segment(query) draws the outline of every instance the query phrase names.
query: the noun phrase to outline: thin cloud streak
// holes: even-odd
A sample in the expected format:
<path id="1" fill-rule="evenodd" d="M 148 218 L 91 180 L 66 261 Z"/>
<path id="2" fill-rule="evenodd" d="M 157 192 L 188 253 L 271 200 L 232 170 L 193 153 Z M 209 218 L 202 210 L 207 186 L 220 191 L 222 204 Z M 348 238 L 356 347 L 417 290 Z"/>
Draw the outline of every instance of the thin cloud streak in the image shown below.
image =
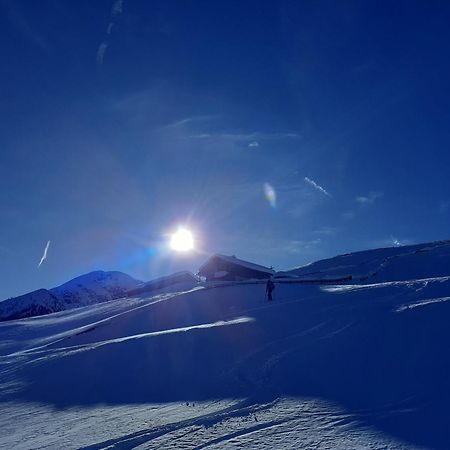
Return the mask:
<path id="1" fill-rule="evenodd" d="M 324 188 L 318 184 L 313 180 L 307 177 L 304 177 L 304 181 L 312 186 L 312 187 L 321 192 L 325 195 L 331 197 L 331 194 Z"/>
<path id="2" fill-rule="evenodd" d="M 47 256 L 50 244 L 50 239 L 47 243 L 42 256 L 40 261 L 38 265 L 38 269 L 42 264 L 47 258 Z"/>
<path id="3" fill-rule="evenodd" d="M 104 64 L 103 63 L 105 53 L 108 47 L 108 45 L 106 42 L 102 42 L 99 47 L 97 53 L 97 63 L 100 65 Z"/>
<path id="4" fill-rule="evenodd" d="M 250 141 L 249 144 L 253 144 L 254 147 L 259 145 L 259 140 L 267 140 L 290 139 L 297 139 L 301 138 L 301 135 L 297 133 L 290 133 L 278 132 L 274 133 L 252 132 L 247 133 L 204 133 L 191 135 L 190 137 L 194 139 L 221 139 L 228 140 L 243 141 L 247 140 Z"/>
<path id="5" fill-rule="evenodd" d="M 96 60 L 98 65 L 102 65 L 104 61 L 105 54 L 109 44 L 107 39 L 111 34 L 115 24 L 115 20 L 122 14 L 123 10 L 123 0 L 116 0 L 113 4 L 110 15 L 110 21 L 108 24 L 106 32 L 106 36 L 99 46 L 97 52 Z"/>
<path id="6" fill-rule="evenodd" d="M 220 116 L 217 115 L 200 115 L 198 116 L 187 117 L 168 124 L 158 128 L 158 130 L 164 130 L 177 128 L 185 126 L 190 124 L 199 123 L 217 118 L 218 117 Z"/>
<path id="7" fill-rule="evenodd" d="M 7 0 L 3 0 L 0 4 L 0 9 L 3 9 L 6 14 L 6 16 L 12 25 L 26 38 L 46 53 L 49 53 L 51 49 L 49 44 L 45 38 L 34 28 L 30 25 L 21 12 L 19 8 L 18 2 Z"/>

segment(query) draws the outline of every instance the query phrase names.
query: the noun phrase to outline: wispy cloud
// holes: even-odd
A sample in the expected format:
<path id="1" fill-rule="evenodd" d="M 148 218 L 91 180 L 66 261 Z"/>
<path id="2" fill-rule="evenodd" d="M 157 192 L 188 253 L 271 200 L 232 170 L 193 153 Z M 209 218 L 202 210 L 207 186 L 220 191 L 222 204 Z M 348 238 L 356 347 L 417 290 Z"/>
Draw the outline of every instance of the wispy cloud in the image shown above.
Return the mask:
<path id="1" fill-rule="evenodd" d="M 40 261 L 38 265 L 38 269 L 42 264 L 45 260 L 46 260 L 50 244 L 50 240 L 49 240 L 46 245 L 42 256 Z"/>
<path id="2" fill-rule="evenodd" d="M 114 18 L 121 14 L 123 11 L 123 0 L 116 0 L 113 5 L 111 12 L 111 17 Z"/>
<path id="3" fill-rule="evenodd" d="M 383 196 L 383 193 L 378 191 L 372 191 L 366 196 L 360 196 L 356 197 L 356 202 L 360 203 L 361 204 L 371 204 L 375 202 L 375 201 Z"/>
<path id="4" fill-rule="evenodd" d="M 319 238 L 311 240 L 307 241 L 303 240 L 287 240 L 283 246 L 281 246 L 281 250 L 292 254 L 298 254 L 311 249 L 321 244 L 322 240 Z"/>
<path id="5" fill-rule="evenodd" d="M 338 232 L 338 228 L 336 227 L 327 226 L 323 226 L 313 232 L 318 235 L 329 236 L 336 234 Z"/>
<path id="6" fill-rule="evenodd" d="M 350 210 L 342 213 L 342 217 L 346 220 L 350 220 L 354 219 L 356 215 L 354 211 Z"/>
<path id="7" fill-rule="evenodd" d="M 331 194 L 324 188 L 318 184 L 313 180 L 307 177 L 304 177 L 304 181 L 312 186 L 312 187 L 321 192 L 325 195 L 331 197 Z"/>
<path id="8" fill-rule="evenodd" d="M 99 47 L 97 53 L 97 63 L 100 65 L 104 64 L 103 63 L 105 53 L 108 47 L 108 43 L 106 42 L 102 42 Z"/>
<path id="9" fill-rule="evenodd" d="M 106 51 L 109 45 L 108 38 L 111 34 L 117 19 L 123 12 L 123 0 L 115 0 L 112 6 L 110 16 L 110 21 L 108 24 L 105 37 L 98 47 L 96 59 L 98 66 L 103 64 Z"/>
<path id="10" fill-rule="evenodd" d="M 187 117 L 180 119 L 158 128 L 159 130 L 163 130 L 174 129 L 190 125 L 197 124 L 218 118 L 218 115 L 196 115 L 198 116 Z"/>
<path id="11" fill-rule="evenodd" d="M 196 139 L 215 139 L 235 141 L 239 141 L 243 142 L 248 141 L 248 147 L 257 147 L 260 145 L 260 141 L 267 140 L 299 139 L 301 136 L 300 134 L 292 132 L 275 132 L 271 133 L 263 132 L 234 133 L 230 132 L 210 132 L 206 133 L 194 134 L 189 137 Z"/>
<path id="12" fill-rule="evenodd" d="M 46 53 L 50 53 L 51 47 L 46 39 L 32 26 L 19 9 L 19 1 L 4 0 L 0 2 L 0 8 L 4 9 L 6 16 L 10 22 L 17 30 L 23 36 Z"/>
<path id="13" fill-rule="evenodd" d="M 246 147 L 252 150 L 256 150 L 266 143 L 276 143 L 301 139 L 301 135 L 294 132 L 280 132 L 244 131 L 240 132 L 211 130 L 211 128 L 217 128 L 217 115 L 209 115 L 183 119 L 165 126 L 161 129 L 184 127 L 183 139 L 191 139 L 209 145 L 211 149 L 213 145 L 230 145 L 242 147 Z M 207 123 L 212 120 L 216 121 L 213 124 Z"/>

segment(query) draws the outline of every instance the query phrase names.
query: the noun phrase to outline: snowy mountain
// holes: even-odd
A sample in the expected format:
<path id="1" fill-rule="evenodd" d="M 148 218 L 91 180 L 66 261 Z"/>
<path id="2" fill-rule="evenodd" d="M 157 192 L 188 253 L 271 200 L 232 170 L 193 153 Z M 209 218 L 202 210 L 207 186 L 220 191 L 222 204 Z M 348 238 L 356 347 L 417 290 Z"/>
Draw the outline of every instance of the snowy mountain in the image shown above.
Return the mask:
<path id="1" fill-rule="evenodd" d="M 124 273 L 116 271 L 103 272 L 105 271 L 95 271 L 76 278 L 58 287 L 51 289 L 51 292 L 67 304 L 69 308 L 73 305 L 82 306 L 107 301 L 118 298 L 123 297 L 127 291 L 143 283 Z"/>
<path id="2" fill-rule="evenodd" d="M 154 294 L 150 293 L 32 318 L 0 323 L 0 410 L 0 448 L 29 449 L 253 449 L 435 449 L 450 449 L 450 326 L 450 244 L 444 241 L 421 246 L 377 250 L 344 255 L 294 270 L 301 279 L 275 282 L 274 302 L 265 301 L 265 281 L 230 283 L 212 287 L 199 286 L 187 291 Z M 344 283 L 330 283 L 329 278 L 346 275 L 356 278 Z"/>
<path id="3" fill-rule="evenodd" d="M 40 316 L 65 309 L 65 303 L 62 301 L 50 291 L 45 289 L 40 289 L 14 298 L 13 298 L 0 302 L 0 320 L 12 320 L 27 317 Z"/>
<path id="4" fill-rule="evenodd" d="M 0 302 L 0 320 L 12 320 L 16 319 L 43 315 L 55 312 L 108 301 L 123 297 L 128 290 L 133 288 L 142 283 L 121 272 L 114 272 L 95 271 L 78 277 L 62 285 L 49 290 L 42 289 Z"/>

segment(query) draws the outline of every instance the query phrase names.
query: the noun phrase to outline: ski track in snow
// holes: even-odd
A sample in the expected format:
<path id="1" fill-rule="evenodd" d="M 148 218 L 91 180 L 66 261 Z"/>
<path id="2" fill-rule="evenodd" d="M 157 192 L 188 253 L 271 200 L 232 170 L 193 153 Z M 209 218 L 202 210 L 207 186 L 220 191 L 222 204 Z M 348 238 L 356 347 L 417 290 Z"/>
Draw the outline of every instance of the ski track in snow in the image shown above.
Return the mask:
<path id="1" fill-rule="evenodd" d="M 432 304 L 446 302 L 450 301 L 450 297 L 439 297 L 437 298 L 433 298 L 421 300 L 421 301 L 400 306 L 396 311 L 399 312 L 407 311 L 407 310 Z"/>

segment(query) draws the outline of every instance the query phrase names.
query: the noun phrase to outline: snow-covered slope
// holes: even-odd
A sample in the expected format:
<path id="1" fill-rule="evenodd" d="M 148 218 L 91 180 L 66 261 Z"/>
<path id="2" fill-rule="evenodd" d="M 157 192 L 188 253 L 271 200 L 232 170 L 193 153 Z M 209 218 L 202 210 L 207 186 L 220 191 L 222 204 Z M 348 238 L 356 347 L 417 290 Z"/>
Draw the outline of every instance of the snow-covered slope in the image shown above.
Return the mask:
<path id="1" fill-rule="evenodd" d="M 133 289 L 130 289 L 127 293 L 128 296 L 136 296 L 144 294 L 149 295 L 154 295 L 169 292 L 175 292 L 192 289 L 199 284 L 199 280 L 191 271 L 180 271 L 167 276 L 163 276 L 142 284 Z"/>
<path id="2" fill-rule="evenodd" d="M 335 284 L 276 283 L 273 303 L 264 299 L 265 283 L 238 284 L 115 301 L 49 315 L 0 324 L 0 429 L 0 448 L 76 449 L 222 449 L 450 449 L 450 359 L 450 276 L 423 276 L 418 268 L 436 265 L 437 252 L 420 252 L 422 260 L 401 270 L 403 281 Z M 443 262 L 450 247 L 439 244 Z M 379 250 L 380 256 L 392 256 L 391 251 Z M 350 255 L 354 266 L 360 255 Z"/>
<path id="3" fill-rule="evenodd" d="M 121 272 L 113 272 L 95 271 L 76 278 L 58 287 L 48 290 L 42 289 L 17 297 L 0 302 L 0 320 L 10 320 L 43 315 L 55 312 L 107 301 L 123 297 L 128 290 L 133 288 L 142 283 Z"/>
<path id="4" fill-rule="evenodd" d="M 12 320 L 27 317 L 40 316 L 65 309 L 64 303 L 55 295 L 50 291 L 46 289 L 41 289 L 13 298 L 0 302 L 0 320 Z"/>
<path id="5" fill-rule="evenodd" d="M 427 278 L 450 275 L 450 240 L 423 244 L 370 250 L 337 256 L 333 258 L 323 260 L 285 272 L 305 279 L 334 279 L 351 276 L 353 282 L 375 283 L 411 279 Z"/>

